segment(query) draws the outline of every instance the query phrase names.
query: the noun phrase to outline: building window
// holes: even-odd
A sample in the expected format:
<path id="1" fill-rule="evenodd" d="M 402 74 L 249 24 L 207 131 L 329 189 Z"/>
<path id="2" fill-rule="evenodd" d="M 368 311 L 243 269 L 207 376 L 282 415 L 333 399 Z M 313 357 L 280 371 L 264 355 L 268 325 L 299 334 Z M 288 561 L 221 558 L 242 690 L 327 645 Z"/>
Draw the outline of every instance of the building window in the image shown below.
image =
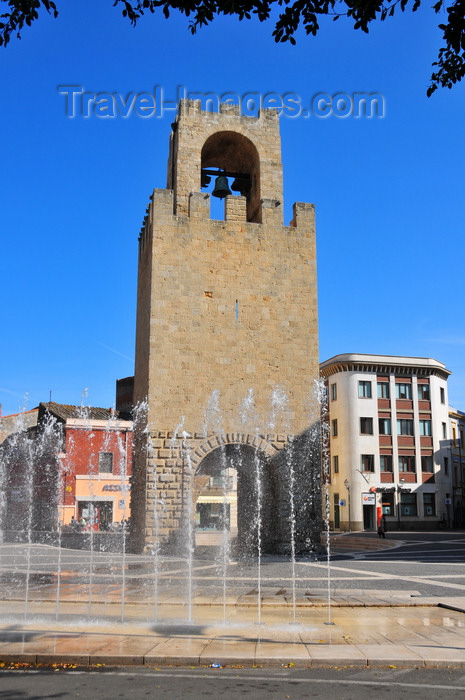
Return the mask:
<path id="1" fill-rule="evenodd" d="M 333 419 L 332 422 L 332 436 L 335 437 L 338 435 L 338 423 L 337 419 Z"/>
<path id="2" fill-rule="evenodd" d="M 393 464 L 392 455 L 380 455 L 380 470 L 383 472 L 392 472 L 393 470 Z"/>
<path id="3" fill-rule="evenodd" d="M 331 385 L 331 400 L 334 401 L 337 399 L 337 385 L 338 384 L 334 383 L 332 384 Z"/>
<path id="4" fill-rule="evenodd" d="M 382 493 L 382 499 L 381 503 L 382 507 L 382 515 L 393 516 L 394 514 L 394 493 Z"/>
<path id="5" fill-rule="evenodd" d="M 397 434 L 400 435 L 410 435 L 408 436 L 414 435 L 413 424 L 413 419 L 397 419 Z"/>
<path id="6" fill-rule="evenodd" d="M 373 419 L 370 417 L 361 417 L 360 420 L 360 433 L 363 434 L 367 434 L 372 435 L 373 433 Z"/>
<path id="7" fill-rule="evenodd" d="M 457 441 L 456 428 L 454 425 L 452 428 L 452 438 L 453 446 L 456 447 L 457 445 Z"/>
<path id="8" fill-rule="evenodd" d="M 399 472 L 406 472 L 415 473 L 415 457 L 413 456 L 400 455 L 398 458 L 398 464 Z"/>
<path id="9" fill-rule="evenodd" d="M 113 473 L 113 453 L 109 452 L 99 452 L 99 472 L 104 473 Z"/>
<path id="10" fill-rule="evenodd" d="M 412 400 L 412 385 L 407 383 L 396 383 L 396 399 L 405 399 Z"/>
<path id="11" fill-rule="evenodd" d="M 417 501 L 415 493 L 401 493 L 401 516 L 417 516 Z"/>
<path id="12" fill-rule="evenodd" d="M 213 489 L 221 489 L 224 491 L 232 491 L 234 488 L 234 477 L 228 475 L 227 470 L 221 470 L 220 475 L 218 476 L 210 477 L 208 486 Z"/>
<path id="13" fill-rule="evenodd" d="M 426 472 L 433 473 L 433 459 L 431 455 L 422 455 L 421 458 L 421 466 L 422 472 Z"/>
<path id="14" fill-rule="evenodd" d="M 196 521 L 198 529 L 215 530 L 223 531 L 225 529 L 229 530 L 230 526 L 230 503 L 197 503 L 196 510 Z"/>
<path id="15" fill-rule="evenodd" d="M 359 381 L 358 385 L 359 387 L 359 398 L 371 398 L 372 396 L 372 391 L 371 382 L 369 381 Z"/>
<path id="16" fill-rule="evenodd" d="M 361 467 L 362 471 L 374 472 L 374 455 L 372 454 L 362 454 L 361 457 Z"/>
<path id="17" fill-rule="evenodd" d="M 430 399 L 430 389 L 429 384 L 419 384 L 418 387 L 418 400 L 425 400 L 429 401 Z"/>
<path id="18" fill-rule="evenodd" d="M 382 435 L 391 435 L 391 419 L 389 418 L 380 418 L 379 421 L 379 434 Z"/>
<path id="19" fill-rule="evenodd" d="M 420 420 L 419 423 L 420 432 L 420 436 L 430 436 L 432 435 L 431 428 L 431 420 Z"/>
<path id="20" fill-rule="evenodd" d="M 447 437 L 447 426 L 445 422 L 443 422 L 442 425 L 442 435 L 443 439 L 446 439 Z"/>
<path id="21" fill-rule="evenodd" d="M 445 389 L 442 387 L 440 387 L 440 401 L 443 405 L 445 402 Z"/>
<path id="22" fill-rule="evenodd" d="M 444 471 L 445 475 L 448 475 L 449 469 L 449 461 L 447 457 L 444 457 Z"/>
<path id="23" fill-rule="evenodd" d="M 333 456 L 333 473 L 335 474 L 339 473 L 339 463 L 338 456 Z"/>
<path id="24" fill-rule="evenodd" d="M 377 392 L 378 398 L 389 399 L 390 397 L 389 383 L 387 382 L 378 382 L 377 387 Z"/>
<path id="25" fill-rule="evenodd" d="M 423 511 L 425 516 L 436 516 L 435 497 L 435 493 L 423 493 Z"/>

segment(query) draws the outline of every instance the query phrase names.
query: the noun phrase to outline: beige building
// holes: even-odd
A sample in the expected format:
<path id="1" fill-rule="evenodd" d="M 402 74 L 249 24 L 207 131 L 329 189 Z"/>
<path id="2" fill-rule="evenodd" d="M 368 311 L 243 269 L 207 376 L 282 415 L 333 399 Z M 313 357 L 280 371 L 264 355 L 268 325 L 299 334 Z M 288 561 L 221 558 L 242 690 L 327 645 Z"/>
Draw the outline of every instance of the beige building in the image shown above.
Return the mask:
<path id="1" fill-rule="evenodd" d="M 311 397 L 319 375 L 314 205 L 295 203 L 291 224 L 283 226 L 282 173 L 279 120 L 275 111 L 264 111 L 258 118 L 240 117 L 235 106 L 221 105 L 220 113 L 201 112 L 198 102 L 182 102 L 171 132 L 166 189 L 154 189 L 140 234 L 135 380 L 135 403 L 147 401 L 146 418 L 150 439 L 148 446 L 142 434 L 137 438 L 132 493 L 133 548 L 140 550 L 157 542 L 178 543 L 194 521 L 229 523 L 244 547 L 260 535 L 263 550 L 286 550 L 293 536 L 301 549 L 310 547 L 320 525 L 319 412 Z M 223 199 L 224 213 L 219 220 L 210 215 L 210 192 Z M 237 514 L 229 484 L 237 484 Z"/>
<path id="2" fill-rule="evenodd" d="M 337 530 L 374 530 L 384 515 L 387 529 L 434 529 L 451 525 L 452 473 L 450 459 L 450 427 L 448 413 L 447 380 L 450 373 L 442 363 L 430 358 L 401 357 L 361 354 L 341 354 L 321 363 L 321 373 L 327 385 L 329 416 L 330 525 Z"/>
<path id="3" fill-rule="evenodd" d="M 465 426 L 465 413 L 454 408 L 449 407 L 451 463 L 453 482 L 452 521 L 455 527 L 465 528 L 465 444 L 464 440 Z"/>

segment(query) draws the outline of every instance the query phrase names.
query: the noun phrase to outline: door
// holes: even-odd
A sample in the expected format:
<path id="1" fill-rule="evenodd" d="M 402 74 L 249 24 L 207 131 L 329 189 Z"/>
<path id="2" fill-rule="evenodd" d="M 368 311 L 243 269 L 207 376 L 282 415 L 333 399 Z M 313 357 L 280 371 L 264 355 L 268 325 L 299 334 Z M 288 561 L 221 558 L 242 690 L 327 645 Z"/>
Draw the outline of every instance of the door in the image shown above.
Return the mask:
<path id="1" fill-rule="evenodd" d="M 336 530 L 340 529 L 340 515 L 339 494 L 335 493 L 333 497 L 333 501 L 334 521 L 334 529 Z"/>
<path id="2" fill-rule="evenodd" d="M 375 529 L 375 523 L 374 512 L 375 506 L 371 505 L 363 505 L 363 511 L 364 531 L 371 531 Z"/>

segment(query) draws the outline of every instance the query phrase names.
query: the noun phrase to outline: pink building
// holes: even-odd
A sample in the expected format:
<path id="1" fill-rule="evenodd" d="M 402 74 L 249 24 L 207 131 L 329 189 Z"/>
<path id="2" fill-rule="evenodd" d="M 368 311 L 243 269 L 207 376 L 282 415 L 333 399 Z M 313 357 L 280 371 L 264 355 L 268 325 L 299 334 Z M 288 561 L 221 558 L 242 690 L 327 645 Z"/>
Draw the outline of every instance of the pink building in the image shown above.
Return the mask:
<path id="1" fill-rule="evenodd" d="M 85 408 L 48 402 L 39 404 L 36 425 L 20 432 L 12 432 L 1 446 L 2 477 L 6 501 L 4 509 L 3 530 L 21 533 L 25 530 L 54 531 L 59 524 L 69 526 L 72 520 L 82 521 L 83 529 L 108 530 L 130 517 L 130 481 L 132 457 L 132 422 L 120 419 L 119 414 L 111 409 L 90 407 Z"/>

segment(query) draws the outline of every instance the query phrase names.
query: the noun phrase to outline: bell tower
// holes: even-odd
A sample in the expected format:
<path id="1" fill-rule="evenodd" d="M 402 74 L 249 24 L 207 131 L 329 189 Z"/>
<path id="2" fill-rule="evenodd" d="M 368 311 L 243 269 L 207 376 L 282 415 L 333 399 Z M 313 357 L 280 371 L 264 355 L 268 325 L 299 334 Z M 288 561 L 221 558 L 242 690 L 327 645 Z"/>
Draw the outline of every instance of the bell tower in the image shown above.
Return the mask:
<path id="1" fill-rule="evenodd" d="M 176 546 L 188 522 L 197 524 L 208 503 L 207 483 L 228 470 L 237 472 L 237 503 L 229 496 L 236 520 L 230 531 L 242 545 L 246 543 L 251 526 L 251 498 L 256 496 L 255 472 L 264 480 L 260 492 L 265 550 L 288 551 L 292 529 L 299 549 L 309 549 L 318 541 L 321 521 L 319 409 L 313 398 L 319 374 L 314 206 L 303 203 L 294 204 L 291 224 L 283 226 L 281 150 L 278 113 L 262 111 L 257 118 L 239 116 L 237 107 L 222 103 L 219 113 L 203 112 L 198 102 L 182 101 L 171 131 L 166 189 L 154 189 L 140 233 L 136 340 L 135 401 L 146 405 L 143 426 L 149 442 L 136 435 L 132 490 L 132 545 L 136 552 L 157 544 Z M 224 221 L 211 218 L 209 189 L 224 200 Z M 212 419 L 212 400 L 216 407 Z"/>

